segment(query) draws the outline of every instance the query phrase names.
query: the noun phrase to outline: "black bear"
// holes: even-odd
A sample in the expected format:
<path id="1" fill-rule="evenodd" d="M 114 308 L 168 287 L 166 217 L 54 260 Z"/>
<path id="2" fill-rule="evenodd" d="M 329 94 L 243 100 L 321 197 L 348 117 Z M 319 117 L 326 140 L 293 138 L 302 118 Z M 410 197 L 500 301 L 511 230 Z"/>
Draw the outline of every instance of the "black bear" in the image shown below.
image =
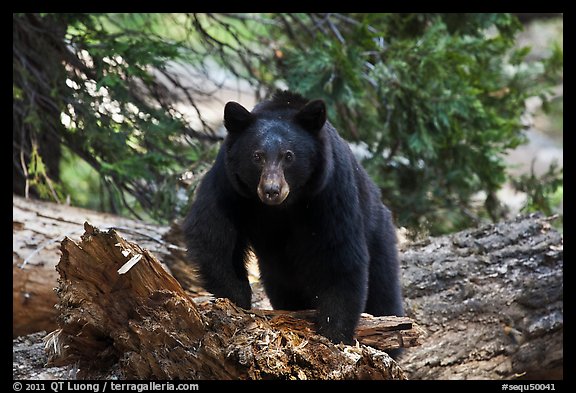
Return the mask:
<path id="1" fill-rule="evenodd" d="M 183 225 L 189 257 L 198 267 L 206 289 L 218 297 L 226 297 L 245 309 L 251 308 L 251 291 L 245 265 L 248 250 L 252 249 L 257 257 L 263 286 L 274 308 L 289 310 L 316 309 L 318 331 L 334 342 L 351 343 L 361 312 L 377 315 L 403 315 L 395 232 L 391 212 L 382 204 L 379 190 L 355 158 L 347 144 L 326 119 L 326 107 L 322 100 L 309 101 L 299 95 L 286 91 L 277 91 L 271 99 L 258 104 L 251 112 L 236 102 L 227 102 L 224 111 L 224 123 L 228 133 L 213 166 L 202 180 L 193 203 Z"/>

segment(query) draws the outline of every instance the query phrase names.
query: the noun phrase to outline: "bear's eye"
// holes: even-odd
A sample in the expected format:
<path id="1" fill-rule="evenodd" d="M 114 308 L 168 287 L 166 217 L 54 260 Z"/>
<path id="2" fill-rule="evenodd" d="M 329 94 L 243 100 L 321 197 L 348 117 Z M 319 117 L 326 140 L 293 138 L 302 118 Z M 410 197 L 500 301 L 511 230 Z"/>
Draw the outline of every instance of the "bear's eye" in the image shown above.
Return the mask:
<path id="1" fill-rule="evenodd" d="M 285 152 L 284 158 L 287 163 L 291 163 L 294 159 L 294 153 L 291 151 L 289 150 Z"/>
<path id="2" fill-rule="evenodd" d="M 253 162 L 258 164 L 262 162 L 263 160 L 263 156 L 261 152 L 254 152 L 252 157 L 253 161 Z"/>

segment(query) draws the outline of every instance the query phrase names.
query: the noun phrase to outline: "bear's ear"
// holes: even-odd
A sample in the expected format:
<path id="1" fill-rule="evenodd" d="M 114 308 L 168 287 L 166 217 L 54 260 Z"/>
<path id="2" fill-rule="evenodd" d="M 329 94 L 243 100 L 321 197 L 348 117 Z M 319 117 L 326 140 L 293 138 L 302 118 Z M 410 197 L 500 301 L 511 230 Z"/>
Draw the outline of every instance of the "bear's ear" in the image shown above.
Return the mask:
<path id="1" fill-rule="evenodd" d="M 253 119 L 252 114 L 248 110 L 238 103 L 233 101 L 229 101 L 225 106 L 224 111 L 224 124 L 226 128 L 229 132 L 238 132 L 243 130 L 248 127 L 251 123 Z"/>
<path id="2" fill-rule="evenodd" d="M 309 102 L 295 115 L 295 119 L 297 123 L 298 123 L 307 130 L 315 132 L 319 131 L 324 125 L 326 121 L 326 108 L 324 102 L 321 100 L 314 100 Z"/>

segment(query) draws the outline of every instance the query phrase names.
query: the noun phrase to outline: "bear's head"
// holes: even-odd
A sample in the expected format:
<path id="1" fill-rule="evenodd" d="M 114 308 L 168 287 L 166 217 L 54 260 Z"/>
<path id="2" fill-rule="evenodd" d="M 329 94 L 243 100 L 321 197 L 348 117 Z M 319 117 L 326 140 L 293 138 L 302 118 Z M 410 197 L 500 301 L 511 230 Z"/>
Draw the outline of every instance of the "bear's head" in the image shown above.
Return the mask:
<path id="1" fill-rule="evenodd" d="M 227 103 L 224 110 L 224 124 L 228 132 L 224 146 L 226 153 L 226 169 L 230 182 L 238 193 L 247 198 L 257 198 L 263 203 L 271 206 L 288 205 L 297 200 L 302 195 L 311 192 L 309 182 L 323 166 L 324 150 L 322 132 L 326 122 L 326 108 L 324 102 L 320 100 L 307 101 L 296 95 L 277 95 L 271 100 L 257 105 L 251 112 L 238 103 L 232 101 Z"/>

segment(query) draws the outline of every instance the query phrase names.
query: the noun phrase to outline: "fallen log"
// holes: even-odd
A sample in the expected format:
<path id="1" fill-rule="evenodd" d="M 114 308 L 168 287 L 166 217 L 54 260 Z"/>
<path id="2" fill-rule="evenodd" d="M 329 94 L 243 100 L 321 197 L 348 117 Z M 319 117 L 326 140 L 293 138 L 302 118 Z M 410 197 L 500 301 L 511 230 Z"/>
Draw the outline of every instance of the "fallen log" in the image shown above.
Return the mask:
<path id="1" fill-rule="evenodd" d="M 550 225 L 556 217 L 545 217 L 540 214 L 531 214 L 506 221 L 435 238 L 430 238 L 401 250 L 401 265 L 406 312 L 430 334 L 421 346 L 407 349 L 399 363 L 410 379 L 563 379 L 563 236 Z"/>
<path id="2" fill-rule="evenodd" d="M 563 237 L 551 224 L 555 218 L 533 214 L 441 237 L 404 245 L 400 253 L 402 278 L 406 311 L 428 334 L 419 346 L 407 349 L 397 361 L 409 379 L 513 379 L 517 378 L 558 379 L 563 377 Z M 169 244 L 178 244 L 179 232 L 167 227 L 158 227 L 138 222 L 123 222 L 120 218 L 91 211 L 14 197 L 13 252 L 13 271 L 17 271 L 24 260 L 52 238 L 58 240 L 43 247 L 25 266 L 24 271 L 35 270 L 36 281 L 42 280 L 44 266 L 52 262 L 53 277 L 37 289 L 30 290 L 30 277 L 26 286 L 21 285 L 14 274 L 14 327 L 20 319 L 25 328 L 34 321 L 41 323 L 53 317 L 49 331 L 55 329 L 58 310 L 53 306 L 59 301 L 52 288 L 57 286 L 55 266 L 60 257 L 59 240 L 73 229 L 75 238 L 83 232 L 82 219 L 88 219 L 103 227 L 133 227 L 139 232 L 155 233 Z M 192 269 L 184 262 L 183 252 L 158 242 L 147 236 L 130 236 L 137 232 L 118 231 L 123 236 L 149 250 L 169 265 L 174 276 L 189 294 L 194 294 L 194 303 L 211 299 L 208 294 L 195 287 Z M 251 281 L 254 292 L 253 308 L 270 308 L 254 271 Z M 53 299 L 43 308 L 30 307 L 33 303 L 51 295 Z M 179 265 L 170 263 L 177 251 Z M 19 353 L 26 351 L 21 342 Z"/>
<path id="3" fill-rule="evenodd" d="M 13 337 L 24 335 L 40 331 L 51 331 L 57 328 L 56 320 L 58 313 L 55 306 L 59 301 L 54 290 L 57 285 L 58 274 L 55 267 L 61 257 L 60 244 L 64 237 L 78 238 L 84 232 L 83 223 L 88 221 L 101 228 L 114 228 L 128 239 L 149 250 L 159 257 L 162 262 L 169 266 L 172 273 L 189 293 L 206 294 L 199 286 L 193 270 L 185 261 L 185 253 L 183 248 L 179 247 L 176 237 L 177 231 L 168 236 L 177 241 L 175 244 L 163 238 L 170 232 L 171 227 L 150 224 L 110 214 L 32 199 L 28 199 L 13 195 Z"/>
<path id="4" fill-rule="evenodd" d="M 409 317 L 387 316 L 376 317 L 363 312 L 355 333 L 355 338 L 359 343 L 383 350 L 413 347 L 421 345 L 423 337 L 426 333 L 418 326 L 413 324 L 413 321 Z M 311 331 L 315 330 L 314 324 L 315 314 L 314 310 L 292 311 L 262 309 L 264 310 L 252 310 L 255 314 L 269 318 L 272 325 L 276 327 L 284 326 L 288 329 L 307 329 Z"/>
<path id="5" fill-rule="evenodd" d="M 217 299 L 196 305 L 175 279 L 165 270 L 151 253 L 123 239 L 113 230 L 102 232 L 85 223 L 85 232 L 79 244 L 67 238 L 61 243 L 62 256 L 57 268 L 60 275 L 58 291 L 59 328 L 48 336 L 49 365 L 79 364 L 81 378 L 89 378 L 93 369 L 100 375 L 104 369 L 114 369 L 124 378 L 157 379 L 404 379 L 404 373 L 384 351 L 363 344 L 364 340 L 381 349 L 390 349 L 419 344 L 420 329 L 408 318 L 382 317 L 377 318 L 364 314 L 358 329 L 359 344 L 355 346 L 335 345 L 315 332 L 311 313 L 250 310 L 238 308 L 226 299 Z"/>
<path id="6" fill-rule="evenodd" d="M 186 291 L 193 296 L 210 296 L 200 285 L 196 271 L 187 261 L 180 231 L 177 225 L 169 226 L 156 225 L 111 214 L 81 208 L 21 197 L 13 194 L 13 338 L 41 331 L 51 331 L 57 328 L 56 320 L 58 313 L 55 307 L 58 301 L 55 291 L 58 275 L 55 267 L 61 257 L 60 244 L 65 236 L 78 239 L 84 231 L 83 225 L 86 220 L 100 228 L 113 228 L 128 240 L 135 242 L 155 254 L 170 271 Z M 261 292 L 255 295 L 255 305 L 261 304 L 265 297 Z M 250 281 L 257 281 L 257 272 L 251 269 Z"/>

